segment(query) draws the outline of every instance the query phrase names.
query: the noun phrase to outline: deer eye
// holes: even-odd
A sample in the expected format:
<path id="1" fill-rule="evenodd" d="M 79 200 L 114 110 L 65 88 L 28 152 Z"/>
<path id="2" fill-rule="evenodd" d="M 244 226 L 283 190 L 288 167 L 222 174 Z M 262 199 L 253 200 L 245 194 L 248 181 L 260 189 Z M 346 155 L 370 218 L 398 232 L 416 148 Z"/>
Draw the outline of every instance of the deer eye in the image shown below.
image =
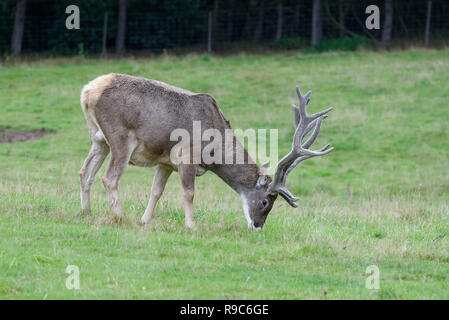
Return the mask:
<path id="1" fill-rule="evenodd" d="M 263 207 L 266 207 L 268 204 L 268 202 L 265 198 L 262 202 Z"/>

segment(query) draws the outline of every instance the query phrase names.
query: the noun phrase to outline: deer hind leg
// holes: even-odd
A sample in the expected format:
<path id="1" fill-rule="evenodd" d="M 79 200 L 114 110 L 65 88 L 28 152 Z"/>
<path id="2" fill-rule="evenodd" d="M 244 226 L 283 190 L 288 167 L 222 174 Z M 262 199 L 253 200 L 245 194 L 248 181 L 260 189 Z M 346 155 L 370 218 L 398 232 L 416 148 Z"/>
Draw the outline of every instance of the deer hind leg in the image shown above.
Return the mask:
<path id="1" fill-rule="evenodd" d="M 167 181 L 173 170 L 167 167 L 162 166 L 158 165 L 155 170 L 155 172 L 152 186 L 151 191 L 150 199 L 147 207 L 144 214 L 141 219 L 141 224 L 148 224 L 151 220 L 153 215 L 154 209 L 164 190 Z"/>
<path id="2" fill-rule="evenodd" d="M 103 178 L 103 183 L 105 187 L 112 210 L 117 216 L 126 217 L 122 207 L 118 192 L 118 188 L 120 180 L 129 162 L 131 156 L 137 144 L 137 142 L 134 136 L 130 137 L 116 139 L 113 141 L 108 141 L 111 149 L 111 159 L 107 169 Z"/>
<path id="3" fill-rule="evenodd" d="M 194 189 L 194 183 L 196 175 L 196 167 L 193 165 L 180 164 L 178 168 L 179 174 L 184 195 L 185 217 L 185 224 L 187 228 L 194 229 L 195 227 L 193 207 Z"/>
<path id="4" fill-rule="evenodd" d="M 96 141 L 92 139 L 91 147 L 88 155 L 79 173 L 81 189 L 80 192 L 82 211 L 90 213 L 90 189 L 95 176 L 105 159 L 109 152 L 109 148 L 107 144 L 103 141 Z"/>

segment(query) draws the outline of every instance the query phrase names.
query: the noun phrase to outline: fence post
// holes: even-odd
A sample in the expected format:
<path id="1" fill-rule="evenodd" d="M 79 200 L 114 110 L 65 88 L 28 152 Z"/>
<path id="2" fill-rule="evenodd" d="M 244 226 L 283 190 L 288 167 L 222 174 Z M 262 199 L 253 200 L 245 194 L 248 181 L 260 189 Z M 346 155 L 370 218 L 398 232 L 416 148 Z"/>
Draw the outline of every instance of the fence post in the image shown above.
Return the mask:
<path id="1" fill-rule="evenodd" d="M 107 54 L 106 39 L 107 41 L 107 32 L 108 16 L 108 12 L 105 12 L 104 17 L 103 37 L 102 40 L 102 51 L 101 55 L 103 56 Z"/>
<path id="2" fill-rule="evenodd" d="M 212 13 L 213 12 L 209 11 L 208 16 L 208 38 L 207 51 L 210 52 L 212 51 Z"/>

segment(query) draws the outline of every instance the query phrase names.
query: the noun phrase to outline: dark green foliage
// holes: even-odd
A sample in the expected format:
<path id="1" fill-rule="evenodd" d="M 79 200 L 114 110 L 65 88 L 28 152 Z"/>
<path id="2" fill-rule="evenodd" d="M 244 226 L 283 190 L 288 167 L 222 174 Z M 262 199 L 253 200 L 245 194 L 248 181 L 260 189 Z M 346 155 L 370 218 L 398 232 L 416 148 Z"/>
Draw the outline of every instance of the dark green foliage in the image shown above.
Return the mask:
<path id="1" fill-rule="evenodd" d="M 293 49 L 298 49 L 306 46 L 308 41 L 304 38 L 298 37 L 283 37 L 278 41 L 274 41 L 269 44 L 270 47 L 274 49 L 288 50 Z"/>
<path id="2" fill-rule="evenodd" d="M 321 41 L 309 51 L 320 52 L 333 50 L 346 51 L 354 51 L 361 48 L 369 48 L 373 46 L 367 39 L 363 37 L 358 36 L 356 37 L 347 37 L 341 38 L 325 39 Z"/>

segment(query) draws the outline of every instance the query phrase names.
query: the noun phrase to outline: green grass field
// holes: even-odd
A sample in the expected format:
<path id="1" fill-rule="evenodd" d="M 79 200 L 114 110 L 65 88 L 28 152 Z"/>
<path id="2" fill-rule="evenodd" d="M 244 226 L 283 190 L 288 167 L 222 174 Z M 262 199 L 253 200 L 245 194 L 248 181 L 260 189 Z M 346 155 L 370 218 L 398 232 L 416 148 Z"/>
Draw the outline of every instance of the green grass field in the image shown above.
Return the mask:
<path id="1" fill-rule="evenodd" d="M 60 59 L 5 65 L 0 68 L 0 127 L 8 127 L 7 131 L 46 128 L 56 132 L 39 140 L 0 145 L 0 298 L 49 299 L 95 298 L 154 299 L 444 299 L 449 299 L 449 51 L 414 50 L 405 52 L 349 53 L 289 60 L 290 54 L 266 55 L 242 55 L 227 57 L 193 56 L 118 60 Z M 325 157 L 304 162 L 288 178 L 289 189 L 301 198 L 299 208 L 293 209 L 280 198 L 276 203 L 262 232 L 248 232 L 239 196 L 210 172 L 196 180 L 195 213 L 198 230 L 190 231 L 184 228 L 184 213 L 178 175 L 171 176 L 150 228 L 140 227 L 139 221 L 149 198 L 153 169 L 129 167 L 121 182 L 120 193 L 128 219 L 120 223 L 113 219 L 101 181 L 106 165 L 101 168 L 92 188 L 92 215 L 83 215 L 80 209 L 78 172 L 89 149 L 89 137 L 79 102 L 81 87 L 96 76 L 110 72 L 126 73 L 159 80 L 197 92 L 212 93 L 234 128 L 279 128 L 280 157 L 289 150 L 294 129 L 290 104 L 297 102 L 295 85 L 314 92 L 308 111 L 315 112 L 330 106 L 335 107 L 323 126 L 315 148 L 329 142 L 336 150 Z M 376 264 L 380 271 L 380 290 L 370 290 L 365 287 L 366 267 Z M 66 289 L 66 265 L 77 265 L 80 271 L 80 290 Z"/>

